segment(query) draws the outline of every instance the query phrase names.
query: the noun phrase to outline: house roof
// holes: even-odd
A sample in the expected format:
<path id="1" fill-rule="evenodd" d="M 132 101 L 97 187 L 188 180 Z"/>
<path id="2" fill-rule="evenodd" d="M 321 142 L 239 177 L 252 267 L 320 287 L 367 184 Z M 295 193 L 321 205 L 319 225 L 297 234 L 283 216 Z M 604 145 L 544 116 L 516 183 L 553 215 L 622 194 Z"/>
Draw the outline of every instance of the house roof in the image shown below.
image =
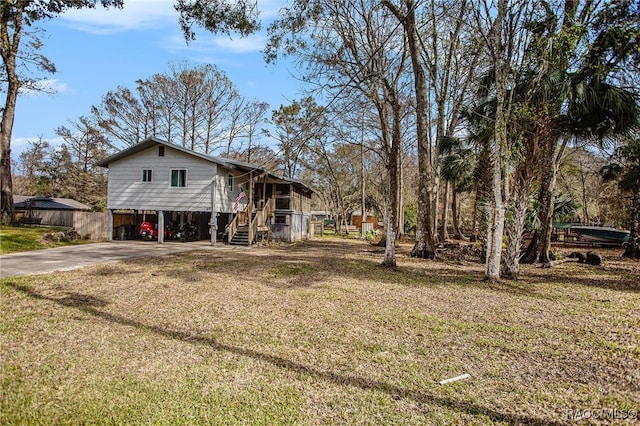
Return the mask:
<path id="1" fill-rule="evenodd" d="M 91 210 L 91 207 L 72 199 L 64 198 L 54 198 L 43 196 L 28 196 L 14 195 L 14 208 L 22 210 L 22 209 L 53 210 Z"/>
<path id="2" fill-rule="evenodd" d="M 225 167 L 229 169 L 235 169 L 245 173 L 252 172 L 259 174 L 265 173 L 274 178 L 293 183 L 310 192 L 315 192 L 310 188 L 299 180 L 288 178 L 268 170 L 258 165 L 221 157 L 211 156 L 194 151 L 162 140 L 155 137 L 150 137 L 139 143 L 106 158 L 95 165 L 108 168 L 110 163 L 119 160 L 157 145 L 163 145 L 179 151 Z"/>

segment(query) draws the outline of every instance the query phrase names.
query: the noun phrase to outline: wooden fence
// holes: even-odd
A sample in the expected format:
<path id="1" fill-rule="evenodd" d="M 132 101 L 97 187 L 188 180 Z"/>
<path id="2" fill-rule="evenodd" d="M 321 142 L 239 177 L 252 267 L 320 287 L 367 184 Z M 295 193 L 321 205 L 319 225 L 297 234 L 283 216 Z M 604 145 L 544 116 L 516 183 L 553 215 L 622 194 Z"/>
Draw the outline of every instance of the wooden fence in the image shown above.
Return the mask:
<path id="1" fill-rule="evenodd" d="M 93 240 L 103 240 L 107 238 L 107 213 L 74 211 L 73 214 L 73 226 L 77 232 L 85 238 Z"/>
<path id="2" fill-rule="evenodd" d="M 105 240 L 107 231 L 107 214 L 99 212 L 71 211 L 58 210 L 38 210 L 34 212 L 34 217 L 40 218 L 39 225 L 73 228 L 86 239 L 95 240 Z M 16 218 L 20 219 L 23 215 L 18 213 Z"/>

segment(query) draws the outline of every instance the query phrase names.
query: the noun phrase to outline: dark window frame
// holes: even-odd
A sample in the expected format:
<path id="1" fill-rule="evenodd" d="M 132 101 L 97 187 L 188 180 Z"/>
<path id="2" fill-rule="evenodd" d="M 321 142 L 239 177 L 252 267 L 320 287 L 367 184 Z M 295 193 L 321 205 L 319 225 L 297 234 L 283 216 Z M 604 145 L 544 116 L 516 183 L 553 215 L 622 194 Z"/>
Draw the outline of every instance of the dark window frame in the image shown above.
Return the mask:
<path id="1" fill-rule="evenodd" d="M 144 183 L 148 183 L 153 182 L 153 170 L 151 169 L 142 169 L 142 182 Z"/>
<path id="2" fill-rule="evenodd" d="M 178 188 L 187 187 L 187 169 L 170 169 L 170 187 L 174 188 Z M 174 177 L 174 172 L 176 173 L 175 178 Z"/>

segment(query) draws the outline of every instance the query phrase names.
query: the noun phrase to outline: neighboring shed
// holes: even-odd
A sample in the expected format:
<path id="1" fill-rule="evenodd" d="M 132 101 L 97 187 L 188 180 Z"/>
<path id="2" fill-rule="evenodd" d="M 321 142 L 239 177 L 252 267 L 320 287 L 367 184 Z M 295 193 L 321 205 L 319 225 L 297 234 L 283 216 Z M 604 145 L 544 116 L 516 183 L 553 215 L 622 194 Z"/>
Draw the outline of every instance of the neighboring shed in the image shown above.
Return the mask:
<path id="1" fill-rule="evenodd" d="M 14 195 L 14 204 L 16 211 L 16 219 L 23 224 L 36 224 L 40 225 L 73 228 L 85 239 L 98 240 L 105 240 L 107 227 L 106 213 L 92 212 L 91 207 L 72 199 L 37 196 L 26 196 Z"/>
<path id="2" fill-rule="evenodd" d="M 357 228 L 360 229 L 363 221 L 362 219 L 362 215 L 361 211 L 354 211 L 351 215 L 351 224 Z M 373 229 L 377 229 L 378 227 L 378 220 L 377 216 L 367 214 L 367 216 L 365 222 L 368 222 L 373 224 Z"/>
<path id="3" fill-rule="evenodd" d="M 16 211 L 16 217 L 19 222 L 29 224 L 38 224 L 54 226 L 73 227 L 73 213 L 76 211 L 90 211 L 91 207 L 72 199 L 64 198 L 55 198 L 43 196 L 28 196 L 14 195 L 14 207 Z"/>

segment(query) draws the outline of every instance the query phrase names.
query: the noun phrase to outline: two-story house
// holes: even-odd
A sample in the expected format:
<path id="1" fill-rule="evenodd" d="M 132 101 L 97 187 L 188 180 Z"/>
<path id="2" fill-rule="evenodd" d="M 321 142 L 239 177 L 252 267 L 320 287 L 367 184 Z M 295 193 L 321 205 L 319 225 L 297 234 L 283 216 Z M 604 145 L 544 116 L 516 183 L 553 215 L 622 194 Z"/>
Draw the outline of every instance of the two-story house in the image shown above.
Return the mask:
<path id="1" fill-rule="evenodd" d="M 108 225 L 107 238 L 111 239 L 123 236 L 122 229 L 128 229 L 126 236 L 131 239 L 137 235 L 135 228 L 145 221 L 155 224 L 159 230 L 170 224 L 176 226 L 188 223 L 196 225 L 199 239 L 224 240 L 232 244 L 248 244 L 265 237 L 286 241 L 295 241 L 308 239 L 312 190 L 301 182 L 279 176 L 257 165 L 203 154 L 154 138 L 149 139 L 119 152 L 97 164 L 108 169 Z M 164 242 L 164 232 L 158 232 L 158 242 Z"/>

